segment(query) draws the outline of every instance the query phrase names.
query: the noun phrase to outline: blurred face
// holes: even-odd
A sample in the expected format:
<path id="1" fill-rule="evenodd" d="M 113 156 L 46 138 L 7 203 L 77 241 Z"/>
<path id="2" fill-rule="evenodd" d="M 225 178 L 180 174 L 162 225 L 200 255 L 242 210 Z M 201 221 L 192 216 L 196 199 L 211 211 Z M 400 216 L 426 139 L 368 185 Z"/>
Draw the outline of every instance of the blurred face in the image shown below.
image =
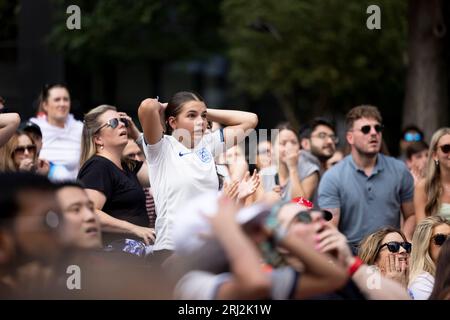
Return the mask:
<path id="1" fill-rule="evenodd" d="M 450 135 L 446 134 L 439 139 L 436 150 L 433 155 L 433 159 L 439 161 L 440 166 L 445 168 L 450 169 L 450 152 L 445 153 L 444 151 L 447 151 L 446 148 L 450 148 L 445 146 L 450 145 Z"/>
<path id="2" fill-rule="evenodd" d="M 400 141 L 400 147 L 403 152 L 405 152 L 408 147 L 412 144 L 417 141 L 421 141 L 423 139 L 422 135 L 418 132 L 414 130 L 410 130 L 406 132 Z"/>
<path id="3" fill-rule="evenodd" d="M 47 114 L 47 118 L 50 124 L 55 122 L 59 123 L 63 123 L 65 122 L 70 111 L 70 97 L 68 91 L 64 88 L 57 87 L 50 89 L 48 99 L 44 102 L 43 107 Z"/>
<path id="4" fill-rule="evenodd" d="M 37 150 L 36 149 L 36 154 L 39 155 L 40 151 L 42 148 L 42 137 L 35 133 L 31 132 L 28 134 L 30 134 L 35 143 Z"/>
<path id="5" fill-rule="evenodd" d="M 145 161 L 145 156 L 144 154 L 134 140 L 130 139 L 129 138 L 128 142 L 123 151 L 123 157 L 128 159 L 140 161 Z"/>
<path id="6" fill-rule="evenodd" d="M 422 172 L 425 168 L 428 157 L 428 150 L 424 150 L 422 151 L 412 155 L 410 159 L 407 160 L 407 164 L 410 169 L 415 170 L 419 172 Z"/>
<path id="7" fill-rule="evenodd" d="M 169 117 L 169 124 L 175 131 L 173 136 L 180 137 L 187 137 L 182 139 L 182 143 L 189 148 L 193 148 L 196 143 L 201 139 L 203 135 L 206 131 L 208 125 L 206 116 L 207 112 L 206 104 L 200 101 L 192 100 L 184 104 L 180 113 L 175 117 Z M 190 139 L 190 144 L 185 141 Z"/>
<path id="8" fill-rule="evenodd" d="M 351 130 L 347 132 L 347 141 L 351 146 L 353 150 L 362 155 L 370 157 L 374 156 L 380 151 L 382 142 L 382 128 L 380 123 L 376 120 L 372 118 L 362 118 L 355 121 Z"/>
<path id="9" fill-rule="evenodd" d="M 327 160 L 326 164 L 326 168 L 327 170 L 329 169 L 343 159 L 344 156 L 343 156 L 342 152 L 338 151 L 336 151 L 331 158 Z"/>
<path id="10" fill-rule="evenodd" d="M 272 165 L 272 147 L 270 142 L 268 141 L 263 141 L 258 144 L 257 149 L 257 166 L 260 170 L 264 168 L 269 167 Z"/>
<path id="11" fill-rule="evenodd" d="M 310 144 L 310 149 L 311 153 L 318 157 L 322 162 L 332 157 L 335 151 L 335 143 L 337 142 L 337 138 L 333 130 L 327 126 L 323 125 L 318 125 L 312 133 L 310 140 L 309 138 Z"/>
<path id="12" fill-rule="evenodd" d="M 395 232 L 391 232 L 385 236 L 381 242 L 377 258 L 375 264 L 380 268 L 382 273 L 387 270 L 386 261 L 389 254 L 393 254 L 399 257 L 399 260 L 403 260 L 408 261 L 409 257 L 409 253 L 402 246 L 398 246 L 399 250 L 396 252 L 391 252 L 386 244 L 393 242 L 403 243 L 405 241 L 399 233 Z"/>
<path id="13" fill-rule="evenodd" d="M 429 248 L 429 252 L 432 259 L 434 263 L 436 263 L 441 249 L 441 245 L 438 244 L 439 239 L 435 239 L 438 237 L 444 238 L 441 236 L 450 236 L 450 226 L 446 224 L 441 224 L 434 227 L 433 230 Z"/>
<path id="14" fill-rule="evenodd" d="M 27 159 L 31 159 L 31 160 L 35 159 L 36 153 L 36 146 L 32 141 L 27 135 L 21 135 L 18 139 L 18 144 L 15 149 L 13 153 L 13 159 L 16 166 L 18 168 L 22 160 Z"/>
<path id="15" fill-rule="evenodd" d="M 117 123 L 117 127 L 113 128 L 114 119 L 120 119 L 118 112 L 112 110 L 108 110 L 98 117 L 98 121 L 102 127 L 96 134 L 95 140 L 94 140 L 97 147 L 102 146 L 106 149 L 123 148 L 127 145 L 128 140 L 127 127 L 126 129 L 125 124 L 121 119 Z M 96 149 L 99 150 L 99 148 Z"/>
<path id="16" fill-rule="evenodd" d="M 285 130 L 280 131 L 278 137 L 278 155 L 279 159 L 283 162 L 285 162 L 286 156 L 286 152 L 289 150 L 294 150 L 298 151 L 299 149 L 299 141 L 296 134 L 292 131 L 287 129 L 283 129 Z"/>
<path id="17" fill-rule="evenodd" d="M 21 205 L 21 209 L 14 223 L 14 232 L 15 238 L 23 253 L 25 253 L 28 257 L 45 259 L 54 257 L 59 254 L 61 247 L 59 237 L 59 232 L 61 217 L 54 193 L 34 190 L 32 190 L 19 195 L 18 199 Z"/>
<path id="18" fill-rule="evenodd" d="M 277 218 L 280 224 L 286 228 L 292 228 L 293 232 L 300 238 L 304 241 L 309 244 L 314 248 L 316 244 L 315 238 L 316 234 L 320 232 L 326 222 L 323 218 L 322 212 L 318 211 L 310 211 L 309 214 L 310 219 L 307 222 L 302 219 L 297 219 L 297 214 L 302 211 L 308 210 L 308 208 L 294 203 L 284 205 L 280 211 Z"/>
<path id="19" fill-rule="evenodd" d="M 240 147 L 236 146 L 233 146 L 227 150 L 225 154 L 226 156 L 226 163 L 229 164 L 233 164 L 239 161 L 245 160 L 244 155 L 243 155 L 241 150 Z"/>
<path id="20" fill-rule="evenodd" d="M 101 248 L 101 240 L 100 225 L 94 210 L 94 204 L 88 197 L 86 193 L 83 189 L 77 187 L 67 186 L 69 187 L 64 187 L 57 192 L 57 198 L 63 213 L 64 221 L 64 231 L 62 235 L 64 243 L 68 246 L 85 249 Z"/>

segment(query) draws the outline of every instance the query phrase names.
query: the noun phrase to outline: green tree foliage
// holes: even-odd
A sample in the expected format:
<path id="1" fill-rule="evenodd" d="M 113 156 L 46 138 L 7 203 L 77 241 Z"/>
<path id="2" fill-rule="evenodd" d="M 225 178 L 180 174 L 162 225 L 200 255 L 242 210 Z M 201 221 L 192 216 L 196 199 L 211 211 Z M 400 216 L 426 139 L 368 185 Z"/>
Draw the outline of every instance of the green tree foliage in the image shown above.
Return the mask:
<path id="1" fill-rule="evenodd" d="M 362 0 L 323 0 L 319 1 L 303 0 L 224 0 L 221 7 L 224 21 L 223 33 L 229 46 L 229 57 L 232 63 L 231 76 L 232 82 L 242 91 L 257 97 L 270 93 L 278 98 L 287 116 L 297 114 L 298 108 L 314 109 L 315 114 L 329 109 L 345 111 L 356 103 L 376 103 L 386 107 L 396 104 L 401 108 L 404 83 L 407 22 L 406 17 L 407 2 L 387 0 L 366 1 Z M 366 21 L 369 16 L 365 11 L 370 4 L 377 4 L 381 9 L 381 30 L 367 30 Z"/>
<path id="2" fill-rule="evenodd" d="M 222 43 L 218 39 L 217 31 L 220 23 L 220 16 L 219 3 L 215 1 L 203 1 L 199 0 L 187 1 L 180 0 L 172 1 L 146 0 L 83 0 L 73 1 L 53 0 L 62 10 L 56 10 L 60 13 L 56 18 L 55 26 L 49 38 L 52 45 L 63 51 L 66 57 L 76 62 L 86 62 L 94 63 L 100 59 L 108 59 L 112 61 L 151 60 L 167 61 L 202 56 L 221 47 Z M 72 4 L 78 5 L 81 10 L 81 30 L 67 30 L 65 21 L 68 17 L 64 8 Z"/>

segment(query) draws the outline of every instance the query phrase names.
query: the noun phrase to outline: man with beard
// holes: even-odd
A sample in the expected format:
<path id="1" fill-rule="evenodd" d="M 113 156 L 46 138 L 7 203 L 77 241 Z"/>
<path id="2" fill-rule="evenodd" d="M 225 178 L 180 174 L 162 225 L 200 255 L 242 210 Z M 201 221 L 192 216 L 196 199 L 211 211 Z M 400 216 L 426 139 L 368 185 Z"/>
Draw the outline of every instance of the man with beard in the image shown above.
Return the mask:
<path id="1" fill-rule="evenodd" d="M 384 155 L 380 153 L 382 142 L 382 119 L 377 107 L 364 105 L 353 108 L 349 111 L 346 118 L 347 131 L 346 136 L 347 141 L 351 148 L 351 153 L 336 165 L 327 171 L 322 178 L 319 187 L 319 207 L 330 211 L 334 214 L 332 221 L 347 238 L 354 252 L 361 239 L 367 235 L 385 226 L 400 227 L 400 210 L 403 214 L 404 220 L 403 230 L 410 240 L 414 226 L 414 217 L 413 194 L 414 189 L 413 178 L 403 162 Z"/>
<path id="2" fill-rule="evenodd" d="M 335 129 L 333 124 L 325 118 L 317 117 L 312 120 L 310 124 L 305 125 L 299 132 L 302 150 L 307 156 L 303 157 L 305 161 L 310 161 L 320 166 L 320 173 L 323 173 L 326 169 L 326 161 L 331 158 L 336 150 L 336 145 L 338 142 L 338 138 L 335 134 Z"/>

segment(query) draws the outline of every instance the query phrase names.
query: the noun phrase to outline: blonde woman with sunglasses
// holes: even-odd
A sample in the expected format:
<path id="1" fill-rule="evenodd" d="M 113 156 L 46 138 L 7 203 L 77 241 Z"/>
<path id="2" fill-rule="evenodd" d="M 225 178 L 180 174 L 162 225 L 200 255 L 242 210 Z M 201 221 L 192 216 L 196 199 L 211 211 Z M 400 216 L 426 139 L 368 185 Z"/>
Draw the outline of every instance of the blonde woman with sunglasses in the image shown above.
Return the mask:
<path id="1" fill-rule="evenodd" d="M 450 234 L 450 222 L 439 216 L 434 216 L 426 218 L 419 223 L 414 233 L 412 242 L 413 246 L 410 262 L 410 267 L 409 284 L 408 288 L 413 299 L 418 300 L 427 300 L 431 294 L 433 288 L 436 269 L 436 264 L 440 251 L 442 245 Z"/>
<path id="2" fill-rule="evenodd" d="M 94 203 L 100 222 L 103 233 L 102 237 L 105 246 L 111 250 L 126 251 L 140 256 L 144 255 L 145 246 L 152 244 L 155 238 L 153 229 L 149 228 L 149 221 L 145 205 L 145 194 L 142 187 L 149 187 L 147 168 L 144 162 L 128 162 L 122 161 L 123 151 L 128 142 L 128 136 L 137 139 L 140 133 L 129 116 L 122 112 L 118 112 L 114 106 L 102 105 L 91 110 L 85 115 L 82 142 L 82 152 L 80 162 L 81 168 L 77 177 L 83 184 L 89 197 Z"/>
<path id="3" fill-rule="evenodd" d="M 416 218 L 417 224 L 428 216 L 438 215 L 450 221 L 450 128 L 446 127 L 440 129 L 433 134 L 431 141 L 426 168 L 426 174 L 425 178 L 418 182 L 415 189 L 414 200 Z"/>

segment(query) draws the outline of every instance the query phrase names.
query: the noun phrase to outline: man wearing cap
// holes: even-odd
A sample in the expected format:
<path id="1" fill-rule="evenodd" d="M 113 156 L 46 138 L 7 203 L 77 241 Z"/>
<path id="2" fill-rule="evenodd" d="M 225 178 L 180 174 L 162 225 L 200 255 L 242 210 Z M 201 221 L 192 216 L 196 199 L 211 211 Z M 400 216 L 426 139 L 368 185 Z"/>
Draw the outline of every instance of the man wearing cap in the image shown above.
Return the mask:
<path id="1" fill-rule="evenodd" d="M 36 123 L 29 121 L 25 122 L 27 123 L 22 124 L 21 129 L 25 132 L 30 134 L 36 146 L 36 153 L 39 160 L 39 165 L 41 168 L 48 167 L 48 170 L 42 172 L 47 172 L 48 178 L 53 182 L 62 181 L 71 179 L 71 175 L 69 171 L 63 165 L 59 165 L 45 159 L 39 157 L 42 146 L 42 133 L 40 127 Z"/>

